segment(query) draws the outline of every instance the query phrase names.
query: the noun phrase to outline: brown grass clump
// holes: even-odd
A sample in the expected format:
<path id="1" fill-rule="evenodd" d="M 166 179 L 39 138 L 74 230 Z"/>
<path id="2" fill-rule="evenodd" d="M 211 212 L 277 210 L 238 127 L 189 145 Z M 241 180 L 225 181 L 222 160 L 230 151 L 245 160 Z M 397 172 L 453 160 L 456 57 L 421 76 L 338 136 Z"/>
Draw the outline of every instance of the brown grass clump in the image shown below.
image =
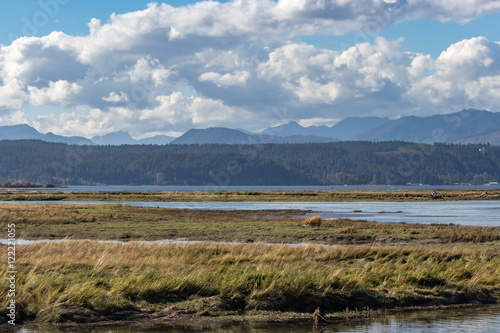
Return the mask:
<path id="1" fill-rule="evenodd" d="M 500 228 L 496 227 L 461 226 L 451 225 L 432 225 L 428 227 L 428 229 L 442 239 L 446 239 L 453 242 L 485 242 L 496 241 L 500 240 Z"/>
<path id="2" fill-rule="evenodd" d="M 324 225 L 324 220 L 319 216 L 312 216 L 314 217 L 310 217 L 303 220 L 302 225 L 305 226 L 320 227 L 323 223 Z"/>
<path id="3" fill-rule="evenodd" d="M 357 229 L 356 228 L 352 226 L 349 226 L 347 227 L 341 231 L 341 233 L 346 234 L 352 234 L 357 232 Z"/>

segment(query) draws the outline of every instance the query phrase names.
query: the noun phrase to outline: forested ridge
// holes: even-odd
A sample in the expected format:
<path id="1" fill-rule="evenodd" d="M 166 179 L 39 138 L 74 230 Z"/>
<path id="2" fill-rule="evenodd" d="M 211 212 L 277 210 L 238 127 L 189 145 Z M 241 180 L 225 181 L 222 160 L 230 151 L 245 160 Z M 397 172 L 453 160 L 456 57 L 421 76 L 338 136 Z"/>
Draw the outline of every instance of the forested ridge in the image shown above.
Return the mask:
<path id="1" fill-rule="evenodd" d="M 78 146 L 32 140 L 0 141 L 0 181 L 12 181 L 23 180 L 43 184 L 49 182 L 54 184 L 89 185 L 103 184 L 120 185 L 274 185 L 359 184 L 404 184 L 409 183 L 438 184 L 472 183 L 480 184 L 499 180 L 500 170 L 500 147 L 486 146 L 482 152 L 483 146 L 442 144 L 427 145 L 403 142 L 349 142 L 294 144 L 232 145 L 164 145 Z"/>

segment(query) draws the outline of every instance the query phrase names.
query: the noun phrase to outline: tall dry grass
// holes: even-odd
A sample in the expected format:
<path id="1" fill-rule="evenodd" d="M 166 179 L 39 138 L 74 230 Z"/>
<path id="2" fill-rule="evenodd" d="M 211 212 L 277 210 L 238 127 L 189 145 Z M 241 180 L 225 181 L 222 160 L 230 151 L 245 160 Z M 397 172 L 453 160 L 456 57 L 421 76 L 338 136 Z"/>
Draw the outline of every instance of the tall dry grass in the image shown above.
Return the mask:
<path id="1" fill-rule="evenodd" d="M 361 309 L 368 306 L 372 308 L 498 300 L 500 296 L 500 254 L 498 250 L 471 250 L 467 249 L 433 250 L 417 247 L 382 247 L 352 246 L 337 248 L 317 246 L 270 246 L 254 244 L 240 245 L 195 244 L 187 245 L 127 243 L 121 244 L 80 241 L 40 244 L 18 247 L 17 259 L 18 281 L 18 305 L 23 317 L 50 322 L 73 321 L 86 316 L 107 317 L 130 312 L 159 311 L 174 304 L 188 304 L 199 298 L 215 298 L 217 306 L 210 311 L 249 311 L 253 310 L 312 311 L 318 306 L 331 311 L 341 311 L 347 307 Z M 7 289 L 5 268 L 0 283 L 2 291 Z M 2 292 L 0 300 L 5 304 L 7 295 Z M 0 252 L 7 254 L 3 247 Z"/>

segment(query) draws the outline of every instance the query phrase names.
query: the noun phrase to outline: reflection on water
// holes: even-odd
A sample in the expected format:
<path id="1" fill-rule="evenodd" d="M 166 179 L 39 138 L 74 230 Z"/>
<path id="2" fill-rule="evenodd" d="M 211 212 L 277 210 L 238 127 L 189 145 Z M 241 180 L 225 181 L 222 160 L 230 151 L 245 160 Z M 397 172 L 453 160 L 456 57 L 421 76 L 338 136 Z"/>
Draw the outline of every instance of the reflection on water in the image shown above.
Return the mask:
<path id="1" fill-rule="evenodd" d="M 445 333 L 456 332 L 463 333 L 482 332 L 489 333 L 498 332 L 500 325 L 500 305 L 486 307 L 455 310 L 423 311 L 387 316 L 381 319 L 367 322 L 346 322 L 326 325 L 316 332 L 375 333 L 398 333 L 402 332 L 415 333 L 431 332 L 436 333 Z M 161 327 L 141 326 L 127 326 L 99 328 L 75 331 L 79 333 L 126 333 L 130 332 L 171 333 L 203 332 L 224 333 L 299 333 L 314 332 L 311 320 L 289 324 L 271 324 L 247 323 L 238 325 L 212 326 Z M 24 333 L 38 333 L 61 332 L 53 328 L 24 328 L 17 331 Z"/>

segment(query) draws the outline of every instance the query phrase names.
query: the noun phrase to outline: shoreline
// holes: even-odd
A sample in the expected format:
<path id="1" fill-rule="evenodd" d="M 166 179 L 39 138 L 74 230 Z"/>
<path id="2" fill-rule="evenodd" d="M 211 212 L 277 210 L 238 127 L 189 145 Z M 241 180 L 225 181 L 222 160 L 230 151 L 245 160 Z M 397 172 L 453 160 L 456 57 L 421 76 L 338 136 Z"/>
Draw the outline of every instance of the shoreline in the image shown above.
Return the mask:
<path id="1" fill-rule="evenodd" d="M 86 323 L 68 323 L 52 324 L 32 322 L 23 323 L 17 326 L 33 329 L 42 328 L 46 330 L 75 330 L 105 328 L 112 328 L 122 326 L 153 329 L 170 328 L 187 328 L 212 327 L 243 324 L 275 324 L 279 323 L 290 324 L 296 323 L 305 326 L 314 326 L 313 313 L 275 313 L 263 312 L 249 315 L 232 315 L 224 317 L 209 317 L 199 314 L 181 314 L 172 318 L 136 318 L 129 320 L 117 320 L 101 321 Z M 342 312 L 325 315 L 325 319 L 329 321 L 323 325 L 328 325 L 352 322 L 367 322 L 396 315 L 418 313 L 435 311 L 468 310 L 497 309 L 500 303 L 480 304 L 467 303 L 469 304 L 436 305 L 427 307 L 410 307 L 391 309 L 352 311 L 348 313 Z M 0 332 L 10 332 L 11 328 L 0 323 Z"/>
<path id="2" fill-rule="evenodd" d="M 0 205 L 0 218 L 6 223 L 17 224 L 17 239 L 37 240 L 80 239 L 117 241 L 121 242 L 142 241 L 180 240 L 188 242 L 251 243 L 295 244 L 354 245 L 403 245 L 407 244 L 437 246 L 449 244 L 467 243 L 479 246 L 488 242 L 500 242 L 500 227 L 486 227 L 443 224 L 393 223 L 382 223 L 342 218 L 326 220 L 320 218 L 316 224 L 309 224 L 305 218 L 308 211 L 295 210 L 208 210 L 141 207 L 125 205 L 51 204 L 36 203 L 27 205 L 22 203 L 9 203 Z"/>
<path id="3" fill-rule="evenodd" d="M 89 191 L 81 192 L 47 191 L 25 190 L 5 189 L 0 192 L 0 201 L 131 201 L 142 202 L 146 201 L 167 202 L 248 202 L 256 201 L 277 202 L 357 202 L 361 201 L 384 202 L 438 201 L 496 200 L 500 200 L 500 189 L 482 190 L 400 190 L 395 191 L 365 190 L 326 191 L 234 191 L 170 192 L 112 191 Z"/>

